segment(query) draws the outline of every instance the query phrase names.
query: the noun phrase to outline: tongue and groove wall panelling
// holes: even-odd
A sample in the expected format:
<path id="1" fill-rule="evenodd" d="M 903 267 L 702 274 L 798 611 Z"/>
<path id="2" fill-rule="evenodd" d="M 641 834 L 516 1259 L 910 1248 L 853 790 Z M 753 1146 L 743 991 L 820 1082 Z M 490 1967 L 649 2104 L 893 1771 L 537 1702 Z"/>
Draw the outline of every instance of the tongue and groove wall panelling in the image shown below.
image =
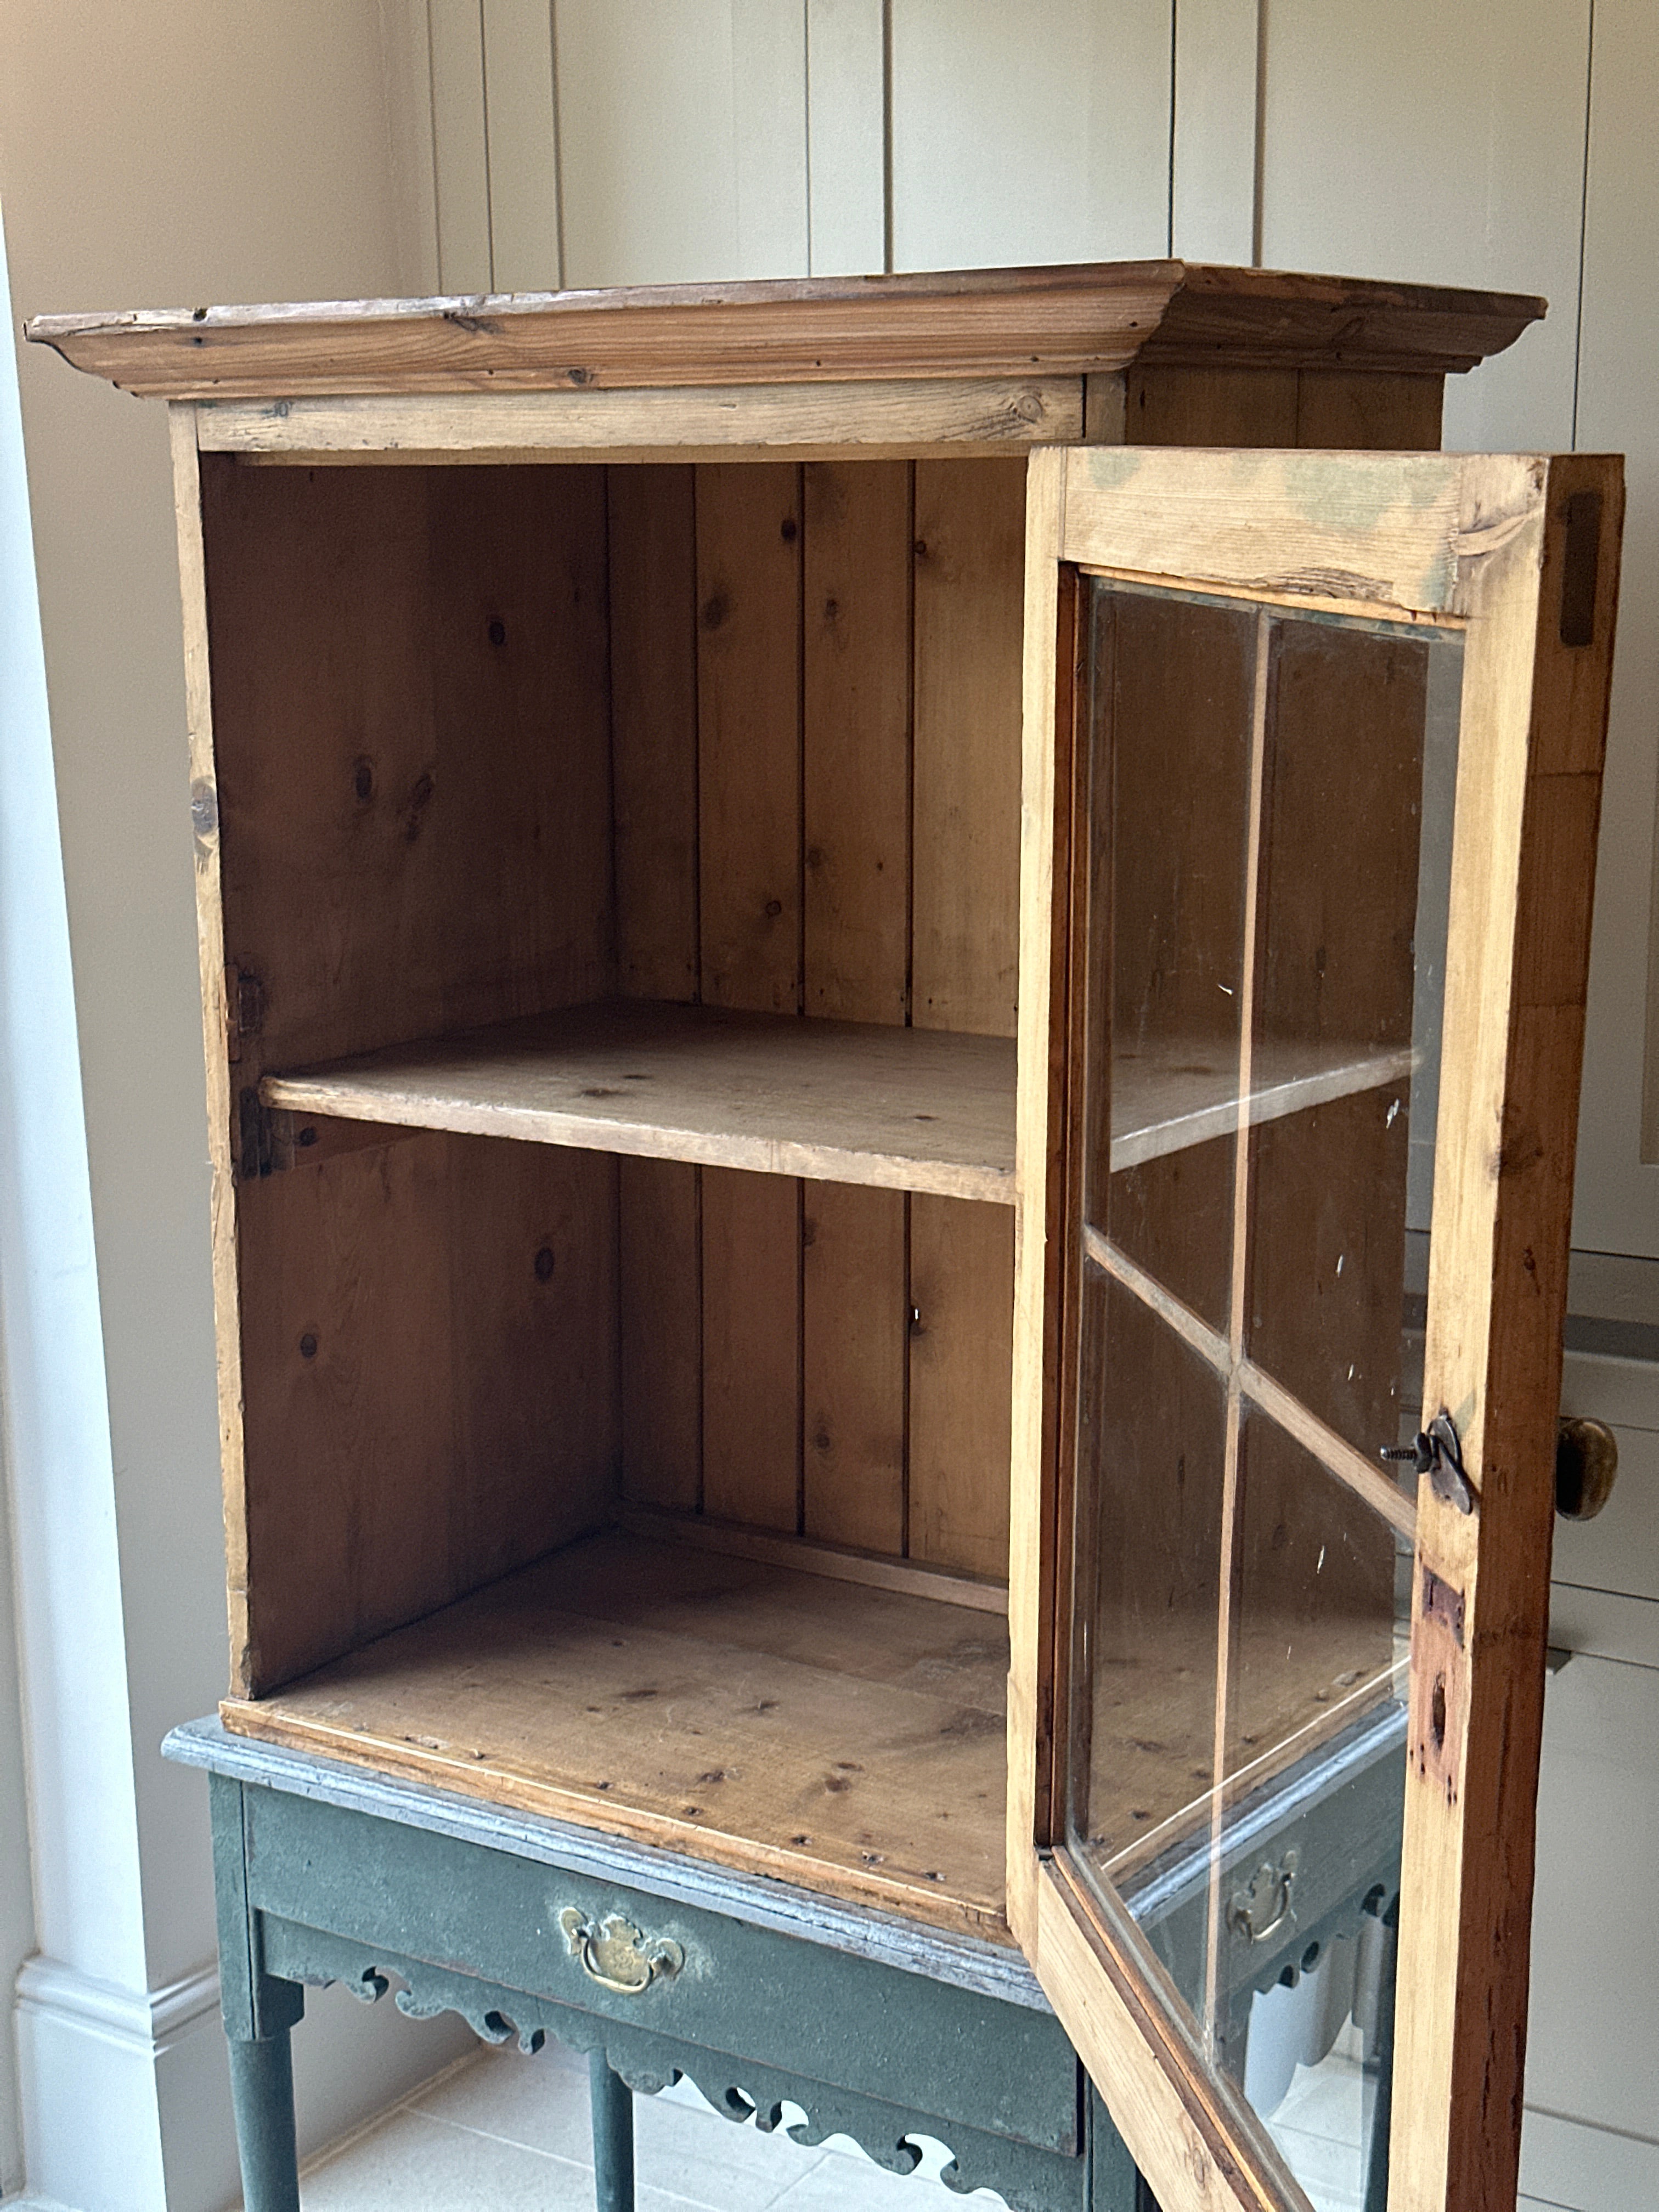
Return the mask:
<path id="1" fill-rule="evenodd" d="M 801 467 L 793 463 L 702 465 L 696 476 L 701 989 L 703 1003 L 794 1015 L 802 1009 Z M 763 1527 L 799 1530 L 801 1187 L 796 1179 L 706 1168 L 702 1174 L 703 1505 L 709 1515 Z"/>
<path id="2" fill-rule="evenodd" d="M 1448 380 L 1445 443 L 1457 449 L 1565 450 L 1571 442 L 1590 0 L 1520 0 L 1498 12 L 1480 0 L 1395 0 L 1381 9 L 1354 0 L 1275 0 L 1265 13 L 1260 258 L 1267 266 L 1542 293 L 1551 313 L 1509 349 L 1470 374 Z"/>
<path id="3" fill-rule="evenodd" d="M 564 283 L 575 286 L 689 282 L 805 273 L 807 266 L 805 40 L 802 9 L 767 0 L 558 0 L 555 13 Z"/>
<path id="4" fill-rule="evenodd" d="M 864 274 L 890 267 L 886 152 L 885 28 L 884 0 L 806 0 L 809 268 L 811 275 Z"/>
<path id="5" fill-rule="evenodd" d="M 1170 252 L 1188 259 L 1244 266 L 1255 260 L 1260 35 L 1262 0 L 1181 0 L 1175 12 L 1170 179 Z"/>
<path id="6" fill-rule="evenodd" d="M 806 1012 L 819 1017 L 902 1025 L 908 1012 L 909 953 L 912 465 L 895 462 L 809 465 L 805 471 L 804 678 L 804 938 Z M 903 1552 L 908 1315 L 907 1194 L 812 1182 L 804 1188 L 804 1513 L 808 1536 L 896 1554 Z"/>
<path id="7" fill-rule="evenodd" d="M 1651 10 L 1633 0 L 1597 0 L 1593 16 L 1589 0 L 1523 0 L 1498 15 L 1475 0 L 1401 0 L 1384 11 L 1313 0 L 1276 0 L 1265 21 L 1261 257 L 1269 264 L 1542 292 L 1551 312 L 1505 354 L 1446 386 L 1445 444 L 1457 448 L 1623 450 L 1631 455 L 1621 617 L 1603 804 L 1573 1237 L 1579 1248 L 1659 1255 L 1659 1170 L 1642 1159 L 1643 972 L 1651 904 L 1659 665 L 1651 641 L 1659 574 L 1641 471 L 1656 448 L 1650 392 L 1656 314 L 1651 288 L 1631 274 L 1648 267 L 1658 201 L 1645 104 L 1659 56 Z"/>
<path id="8" fill-rule="evenodd" d="M 438 278 L 441 290 L 447 295 L 484 293 L 492 289 L 490 245 L 490 174 L 486 113 L 483 17 L 478 0 L 431 0 L 428 7 L 433 160 L 436 213 Z M 532 149 L 529 158 L 538 162 L 554 153 L 552 148 Z"/>
<path id="9" fill-rule="evenodd" d="M 921 461 L 915 465 L 912 1009 L 915 1026 L 1012 1036 L 1015 1029 L 1025 467 L 1022 461 Z M 916 1194 L 910 1204 L 911 1293 L 908 1551 L 916 1559 L 1006 1575 L 1011 1407 L 1013 1221 L 1012 1209 Z"/>
<path id="10" fill-rule="evenodd" d="M 1607 761 L 1589 997 L 1575 1243 L 1595 1249 L 1659 1255 L 1659 947 L 1652 935 L 1656 763 L 1659 757 L 1659 416 L 1654 405 L 1654 362 L 1659 356 L 1659 290 L 1652 280 L 1659 215 L 1659 167 L 1653 149 L 1653 88 L 1659 77 L 1659 15 L 1644 0 L 1597 0 L 1585 228 L 1585 263 L 1577 441 L 1582 449 L 1626 453 L 1627 495 L 1619 629 Z M 1644 1094 L 1641 1044 L 1645 1032 L 1645 1085 L 1640 1135 L 1631 1127 L 1635 1101 Z"/>
<path id="11" fill-rule="evenodd" d="M 890 164 L 893 266 L 909 270 L 1162 256 L 1168 249 L 1170 96 L 1174 9 L 1170 0 L 1041 0 L 1014 9 L 998 0 L 891 0 Z"/>
<path id="12" fill-rule="evenodd" d="M 482 0 L 481 15 L 487 145 L 491 289 L 500 292 L 556 289 L 562 283 L 554 13 L 551 0 Z"/>
<path id="13" fill-rule="evenodd" d="M 697 774 L 697 600 L 694 471 L 688 465 L 615 466 L 607 471 L 611 608 L 612 782 L 618 988 L 627 995 L 687 1003 L 699 997 Z M 632 1502 L 694 1510 L 701 1503 L 702 1403 L 700 1170 L 688 1163 L 623 1158 L 619 1162 L 623 1491 Z"/>

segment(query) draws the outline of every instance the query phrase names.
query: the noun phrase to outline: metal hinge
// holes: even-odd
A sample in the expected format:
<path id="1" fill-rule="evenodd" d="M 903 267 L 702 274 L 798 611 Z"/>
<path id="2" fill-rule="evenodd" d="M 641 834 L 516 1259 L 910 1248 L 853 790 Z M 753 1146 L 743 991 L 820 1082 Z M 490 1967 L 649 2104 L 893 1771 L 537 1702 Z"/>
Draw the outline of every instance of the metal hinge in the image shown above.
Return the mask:
<path id="1" fill-rule="evenodd" d="M 262 1027 L 265 1009 L 265 989 L 259 976 L 231 963 L 225 970 L 225 1012 L 227 1056 L 233 1063 L 240 1060 L 242 1044 L 258 1036 Z"/>
<path id="2" fill-rule="evenodd" d="M 237 1170 L 239 1180 L 247 1182 L 270 1175 L 276 1164 L 272 1113 L 260 1100 L 256 1087 L 245 1085 L 238 1093 L 238 1126 Z"/>
<path id="3" fill-rule="evenodd" d="M 1475 1498 L 1463 1466 L 1458 1434 L 1449 1412 L 1443 1408 L 1410 1446 L 1382 1448 L 1380 1455 L 1384 1461 L 1412 1463 L 1419 1474 L 1427 1473 L 1433 1493 L 1463 1515 L 1473 1512 Z"/>

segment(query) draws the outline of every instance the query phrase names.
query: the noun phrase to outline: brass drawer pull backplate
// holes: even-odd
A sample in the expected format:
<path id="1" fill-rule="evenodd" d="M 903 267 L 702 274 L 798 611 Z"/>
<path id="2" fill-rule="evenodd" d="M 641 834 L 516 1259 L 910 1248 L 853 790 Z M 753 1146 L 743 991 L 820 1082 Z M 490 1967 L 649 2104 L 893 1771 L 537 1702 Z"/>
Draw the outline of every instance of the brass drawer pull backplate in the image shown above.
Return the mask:
<path id="1" fill-rule="evenodd" d="M 557 1916 L 571 1954 L 579 1960 L 584 1972 L 599 1986 L 618 1994 L 640 1994 L 657 1981 L 674 1978 L 684 1966 L 684 1948 L 670 1938 L 645 1936 L 639 1928 L 622 1916 L 612 1914 L 597 1924 L 575 1906 L 567 1906 Z"/>

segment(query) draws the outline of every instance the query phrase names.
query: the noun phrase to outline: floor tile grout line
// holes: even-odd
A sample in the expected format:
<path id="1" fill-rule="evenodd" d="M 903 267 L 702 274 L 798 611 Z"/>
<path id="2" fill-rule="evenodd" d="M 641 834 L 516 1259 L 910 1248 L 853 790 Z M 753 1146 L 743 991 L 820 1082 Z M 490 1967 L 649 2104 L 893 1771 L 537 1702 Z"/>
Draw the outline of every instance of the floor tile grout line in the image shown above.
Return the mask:
<path id="1" fill-rule="evenodd" d="M 424 2095 L 467 2069 L 479 2063 L 487 2054 L 482 2050 L 465 2053 L 396 2101 L 310 2154 L 300 2165 L 301 2180 L 313 2176 L 337 2158 L 391 2124 L 404 2112 L 412 2107 L 415 2098 Z"/>
<path id="2" fill-rule="evenodd" d="M 567 2153 L 555 2151 L 443 2114 L 428 2112 L 416 2106 L 407 2108 L 411 2116 L 470 2136 L 586 2172 L 592 2172 L 592 2157 L 574 2157 Z"/>

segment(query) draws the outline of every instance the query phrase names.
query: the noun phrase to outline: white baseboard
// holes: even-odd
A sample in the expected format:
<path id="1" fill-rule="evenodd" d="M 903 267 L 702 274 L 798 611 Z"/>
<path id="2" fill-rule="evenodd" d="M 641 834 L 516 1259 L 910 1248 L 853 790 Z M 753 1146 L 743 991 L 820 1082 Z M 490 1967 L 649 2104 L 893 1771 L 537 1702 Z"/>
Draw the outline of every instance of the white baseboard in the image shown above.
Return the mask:
<path id="1" fill-rule="evenodd" d="M 1659 2142 L 1528 2106 L 1524 2118 L 1520 2184 L 1522 2195 L 1570 2212 L 1637 2212 L 1637 2208 L 1659 2206 Z"/>
<path id="2" fill-rule="evenodd" d="M 39 1955 L 27 1962 L 18 1976 L 16 2014 L 28 2193 L 7 2202 L 4 2212 L 222 2212 L 240 2199 L 216 1968 L 205 1967 L 155 1991 L 131 1992 Z M 307 2016 L 294 2036 L 296 2103 L 302 2157 L 362 2124 L 476 2045 L 471 2030 L 458 2015 L 419 2023 L 398 2012 L 390 2000 L 366 2007 L 339 1989 L 307 1992 Z"/>
<path id="3" fill-rule="evenodd" d="M 30 2197 L 86 2212 L 221 2212 L 238 2191 L 225 2051 L 218 2025 L 217 1970 L 209 1966 L 155 1990 L 133 1991 L 99 1980 L 61 1962 L 38 1956 L 26 1962 L 18 1977 L 16 2013 L 24 2137 Z"/>

